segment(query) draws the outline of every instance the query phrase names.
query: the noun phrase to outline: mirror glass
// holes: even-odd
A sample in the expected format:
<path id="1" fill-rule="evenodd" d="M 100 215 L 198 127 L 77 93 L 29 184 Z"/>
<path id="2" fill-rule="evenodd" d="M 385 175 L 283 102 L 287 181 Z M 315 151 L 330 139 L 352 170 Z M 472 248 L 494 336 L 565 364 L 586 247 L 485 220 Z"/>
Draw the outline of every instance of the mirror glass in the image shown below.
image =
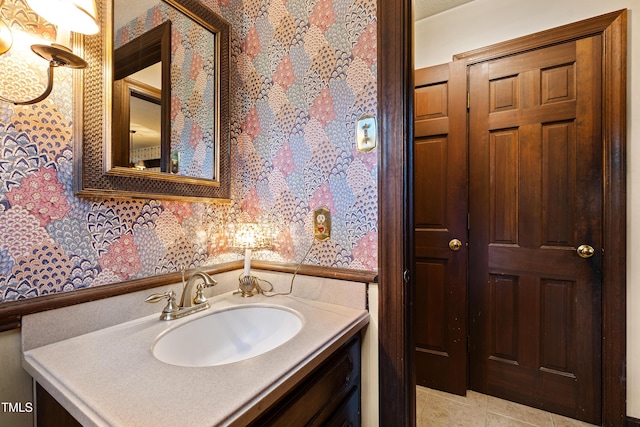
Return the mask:
<path id="1" fill-rule="evenodd" d="M 216 101 L 217 76 L 216 71 L 216 33 L 205 27 L 165 1 L 157 0 L 114 0 L 114 83 L 112 160 L 113 166 L 207 179 L 216 179 L 217 157 L 216 143 L 218 131 L 215 119 L 218 108 Z"/>

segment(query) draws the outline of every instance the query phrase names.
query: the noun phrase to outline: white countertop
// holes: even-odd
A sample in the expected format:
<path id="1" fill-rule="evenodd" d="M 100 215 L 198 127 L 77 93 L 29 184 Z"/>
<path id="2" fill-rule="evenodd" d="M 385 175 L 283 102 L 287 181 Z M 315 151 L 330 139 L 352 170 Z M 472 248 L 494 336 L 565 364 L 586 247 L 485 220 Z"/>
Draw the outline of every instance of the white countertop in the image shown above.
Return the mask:
<path id="1" fill-rule="evenodd" d="M 245 425 L 323 361 L 334 351 L 368 323 L 369 316 L 366 310 L 289 296 L 243 298 L 227 293 L 209 299 L 212 308 L 177 320 L 163 322 L 158 319 L 160 308 L 156 314 L 24 351 L 24 366 L 28 372 L 84 426 L 180 426 Z M 300 314 L 304 320 L 302 330 L 291 339 L 275 349 L 250 359 L 225 365 L 201 368 L 173 366 L 157 360 L 152 354 L 152 347 L 158 336 L 167 330 L 222 309 L 241 305 L 274 305 L 288 308 Z"/>

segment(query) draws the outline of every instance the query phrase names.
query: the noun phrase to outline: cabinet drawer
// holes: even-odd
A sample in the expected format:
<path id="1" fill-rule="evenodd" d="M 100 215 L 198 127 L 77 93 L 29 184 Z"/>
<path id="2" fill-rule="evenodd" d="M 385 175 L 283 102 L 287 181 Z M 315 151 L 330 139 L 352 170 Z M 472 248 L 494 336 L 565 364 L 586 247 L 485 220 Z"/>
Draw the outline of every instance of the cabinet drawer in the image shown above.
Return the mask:
<path id="1" fill-rule="evenodd" d="M 36 425 L 39 427 L 81 427 L 81 424 L 70 414 L 38 383 L 36 383 Z"/>
<path id="2" fill-rule="evenodd" d="M 359 334 L 339 349 L 326 361 L 315 370 L 291 391 L 273 405 L 250 425 L 255 426 L 281 426 L 285 427 L 302 426 L 344 425 L 342 423 L 334 424 L 340 418 L 358 420 L 352 425 L 356 426 L 360 424 L 360 350 L 361 342 Z M 347 408 L 352 411 L 350 418 L 337 413 L 340 409 L 344 412 Z M 347 404 L 353 397 L 356 403 Z"/>
<path id="3" fill-rule="evenodd" d="M 328 426 L 345 427 L 355 427 L 360 425 L 361 419 L 360 405 L 361 397 L 360 389 L 354 387 L 351 392 L 342 403 L 335 411 L 324 425 Z"/>

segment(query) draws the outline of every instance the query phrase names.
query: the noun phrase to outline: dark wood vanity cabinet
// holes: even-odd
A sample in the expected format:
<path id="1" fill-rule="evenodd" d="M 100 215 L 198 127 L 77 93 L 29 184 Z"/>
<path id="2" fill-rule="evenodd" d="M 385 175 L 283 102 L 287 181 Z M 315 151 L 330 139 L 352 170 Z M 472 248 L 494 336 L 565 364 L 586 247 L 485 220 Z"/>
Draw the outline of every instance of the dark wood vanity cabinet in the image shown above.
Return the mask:
<path id="1" fill-rule="evenodd" d="M 290 391 L 277 401 L 249 425 L 253 427 L 274 426 L 290 427 L 296 426 L 361 426 L 361 338 L 359 334 L 352 338 Z"/>
<path id="2" fill-rule="evenodd" d="M 291 390 L 269 407 L 249 425 L 254 427 L 275 426 L 297 427 L 302 426 L 324 426 L 357 427 L 361 425 L 361 334 L 358 333 L 315 369 Z M 75 427 L 81 425 L 43 388 L 37 383 L 37 393 L 36 417 L 38 427 Z"/>
<path id="3" fill-rule="evenodd" d="M 39 383 L 36 383 L 36 425 L 39 427 L 82 427 L 82 425 L 53 398 Z"/>

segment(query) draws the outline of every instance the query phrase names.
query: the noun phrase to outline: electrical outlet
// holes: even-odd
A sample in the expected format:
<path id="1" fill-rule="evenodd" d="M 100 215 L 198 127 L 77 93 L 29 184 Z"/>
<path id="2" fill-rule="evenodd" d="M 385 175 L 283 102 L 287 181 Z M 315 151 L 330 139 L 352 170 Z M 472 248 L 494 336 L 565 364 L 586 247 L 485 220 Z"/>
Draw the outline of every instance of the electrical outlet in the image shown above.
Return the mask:
<path id="1" fill-rule="evenodd" d="M 330 238 L 331 228 L 331 218 L 329 209 L 322 207 L 315 210 L 313 218 L 314 234 L 314 238 L 319 241 L 324 241 Z"/>

